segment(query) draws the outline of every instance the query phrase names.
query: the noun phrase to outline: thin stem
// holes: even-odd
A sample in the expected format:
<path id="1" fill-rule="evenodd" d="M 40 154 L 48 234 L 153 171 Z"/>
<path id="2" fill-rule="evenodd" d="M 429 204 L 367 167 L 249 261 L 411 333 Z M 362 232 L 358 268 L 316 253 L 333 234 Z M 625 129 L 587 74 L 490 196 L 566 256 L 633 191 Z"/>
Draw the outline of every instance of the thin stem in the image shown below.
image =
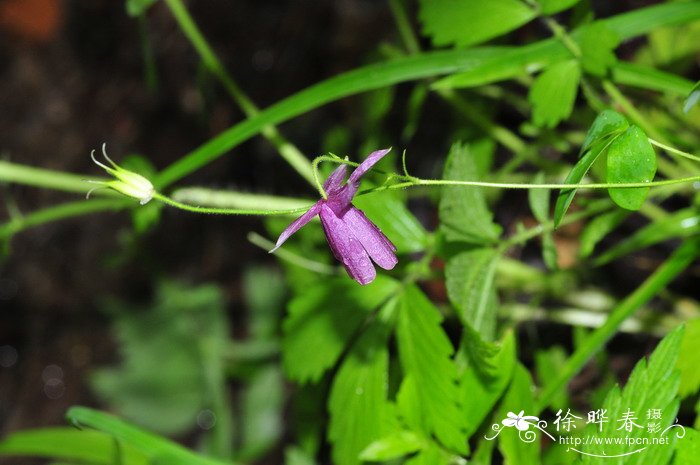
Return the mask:
<path id="1" fill-rule="evenodd" d="M 648 302 L 676 277 L 687 268 L 698 255 L 700 251 L 700 238 L 695 238 L 685 242 L 637 289 L 613 309 L 605 323 L 588 336 L 567 361 L 563 367 L 555 373 L 553 382 L 546 386 L 539 398 L 536 412 L 540 412 L 549 406 L 556 393 L 574 377 L 579 371 L 603 346 L 610 339 L 616 334 L 622 323 Z"/>
<path id="2" fill-rule="evenodd" d="M 110 210 L 114 211 L 124 209 L 133 203 L 125 199 L 100 199 L 87 201 L 83 200 L 72 202 L 62 204 L 35 211 L 26 215 L 15 217 L 5 224 L 0 225 L 0 240 L 6 239 L 17 233 L 29 228 L 51 222 L 69 218 L 76 216 L 83 215 Z"/>
<path id="3" fill-rule="evenodd" d="M 403 4 L 402 0 L 390 0 L 389 4 L 403 42 L 409 54 L 415 54 L 420 52 L 420 45 L 414 33 Z"/>
<path id="4" fill-rule="evenodd" d="M 221 82 L 225 89 L 248 117 L 253 117 L 259 114 L 259 109 L 254 103 L 243 91 L 222 64 L 201 32 L 181 0 L 165 0 L 182 30 L 198 53 L 203 63 L 212 74 Z M 299 149 L 290 142 L 272 125 L 267 125 L 262 128 L 262 134 L 275 146 L 282 157 L 303 177 L 313 185 L 313 181 L 310 162 Z"/>
<path id="5" fill-rule="evenodd" d="M 623 188 L 634 188 L 655 187 L 672 185 L 691 182 L 700 181 L 700 175 L 689 177 L 667 180 L 648 182 L 624 183 L 601 183 L 579 184 L 548 183 L 540 184 L 516 183 L 508 183 L 477 181 L 466 181 L 431 179 L 415 179 L 396 184 L 374 188 L 363 192 L 367 193 L 391 189 L 399 189 L 418 186 L 436 186 L 440 185 L 449 186 L 481 187 L 514 189 L 600 189 Z M 396 175 L 396 177 L 403 178 L 403 176 Z"/>
<path id="6" fill-rule="evenodd" d="M 667 152 L 675 154 L 695 161 L 700 161 L 700 157 L 664 144 L 660 142 L 653 139 L 649 138 L 649 142 L 653 145 Z"/>
<path id="7" fill-rule="evenodd" d="M 582 55 L 582 53 L 578 43 L 575 42 L 567 32 L 565 28 L 559 24 L 556 20 L 550 17 L 542 17 L 545 23 L 553 33 L 572 54 L 575 58 L 580 59 Z"/>
<path id="8" fill-rule="evenodd" d="M 86 177 L 95 180 L 107 180 L 104 178 L 86 176 L 28 166 L 5 161 L 0 161 L 0 181 L 8 182 L 75 193 L 85 193 L 92 188 L 86 181 Z"/>
<path id="9" fill-rule="evenodd" d="M 175 208 L 196 213 L 218 215 L 250 215 L 261 216 L 284 215 L 294 215 L 308 210 L 312 205 L 300 208 L 279 210 L 241 209 L 210 207 L 203 207 L 185 204 L 168 197 L 160 193 L 155 193 L 153 199 Z"/>

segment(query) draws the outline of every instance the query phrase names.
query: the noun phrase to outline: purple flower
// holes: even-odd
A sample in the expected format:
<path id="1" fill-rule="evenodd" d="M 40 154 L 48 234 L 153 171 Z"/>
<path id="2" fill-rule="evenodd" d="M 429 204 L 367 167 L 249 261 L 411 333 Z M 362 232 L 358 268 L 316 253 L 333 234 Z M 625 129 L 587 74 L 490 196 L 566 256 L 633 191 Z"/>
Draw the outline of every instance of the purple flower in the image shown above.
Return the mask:
<path id="1" fill-rule="evenodd" d="M 305 213 L 286 228 L 279 237 L 273 252 L 279 248 L 287 239 L 316 216 L 319 215 L 329 245 L 335 257 L 342 262 L 350 277 L 365 286 L 376 278 L 376 272 L 372 261 L 385 270 L 391 269 L 397 264 L 398 260 L 395 254 L 396 248 L 386 236 L 362 212 L 351 204 L 360 184 L 360 178 L 391 150 L 386 149 L 373 152 L 352 172 L 347 183 L 343 184 L 347 169 L 347 165 L 341 165 L 329 175 L 323 186 L 327 195 L 327 199 L 321 199 Z"/>

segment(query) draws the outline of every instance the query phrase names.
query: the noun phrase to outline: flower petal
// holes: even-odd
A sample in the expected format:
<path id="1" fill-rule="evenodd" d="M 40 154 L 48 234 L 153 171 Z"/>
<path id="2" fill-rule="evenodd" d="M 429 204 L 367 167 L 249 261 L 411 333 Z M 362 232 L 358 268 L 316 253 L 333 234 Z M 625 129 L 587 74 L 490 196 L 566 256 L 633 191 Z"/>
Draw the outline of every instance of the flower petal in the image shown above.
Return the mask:
<path id="1" fill-rule="evenodd" d="M 367 157 L 353 172 L 350 176 L 348 183 L 351 184 L 359 184 L 359 179 L 368 171 L 387 154 L 390 152 L 391 148 L 380 150 L 371 153 Z"/>
<path id="2" fill-rule="evenodd" d="M 360 185 L 360 178 L 392 149 L 384 149 L 378 151 L 372 152 L 353 172 L 344 186 L 328 195 L 328 203 L 331 208 L 338 216 L 342 216 L 349 207 Z"/>
<path id="3" fill-rule="evenodd" d="M 320 212 L 323 201 L 321 200 L 315 204 L 306 212 L 289 225 L 280 235 L 275 246 L 269 253 L 275 252 L 287 239 L 310 221 Z"/>
<path id="4" fill-rule="evenodd" d="M 347 171 L 347 165 L 342 164 L 331 173 L 323 184 L 323 188 L 326 193 L 330 195 L 338 191 L 342 186 L 342 184 L 345 179 Z"/>
<path id="5" fill-rule="evenodd" d="M 324 203 L 321 206 L 320 217 L 329 244 L 334 254 L 343 264 L 351 278 L 363 285 L 367 284 L 373 281 L 376 276 L 376 272 L 372 263 L 367 253 L 361 243 L 357 240 L 348 227 L 341 219 L 337 217 L 331 208 Z"/>
<path id="6" fill-rule="evenodd" d="M 383 234 L 379 228 L 370 221 L 362 211 L 351 205 L 349 210 L 345 213 L 342 219 L 352 233 L 360 242 L 374 262 L 382 268 L 388 270 L 393 269 L 398 260 L 395 254 L 396 248 L 390 240 Z"/>

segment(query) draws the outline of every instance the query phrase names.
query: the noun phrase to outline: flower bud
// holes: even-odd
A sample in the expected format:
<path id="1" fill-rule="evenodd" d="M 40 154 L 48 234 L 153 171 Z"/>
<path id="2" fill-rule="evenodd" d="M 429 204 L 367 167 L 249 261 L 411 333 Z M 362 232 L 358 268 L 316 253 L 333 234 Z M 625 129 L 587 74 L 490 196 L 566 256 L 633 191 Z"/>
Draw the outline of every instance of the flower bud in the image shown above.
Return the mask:
<path id="1" fill-rule="evenodd" d="M 106 152 L 106 144 L 103 144 L 102 149 L 103 156 L 109 163 L 111 167 L 102 163 L 95 158 L 93 149 L 91 156 L 92 160 L 116 179 L 109 181 L 87 181 L 96 184 L 102 185 L 96 189 L 103 187 L 109 188 L 129 197 L 139 200 L 140 204 L 144 205 L 152 199 L 155 193 L 155 188 L 149 180 L 142 176 L 119 166 L 109 158 Z M 88 198 L 95 189 L 87 193 Z"/>

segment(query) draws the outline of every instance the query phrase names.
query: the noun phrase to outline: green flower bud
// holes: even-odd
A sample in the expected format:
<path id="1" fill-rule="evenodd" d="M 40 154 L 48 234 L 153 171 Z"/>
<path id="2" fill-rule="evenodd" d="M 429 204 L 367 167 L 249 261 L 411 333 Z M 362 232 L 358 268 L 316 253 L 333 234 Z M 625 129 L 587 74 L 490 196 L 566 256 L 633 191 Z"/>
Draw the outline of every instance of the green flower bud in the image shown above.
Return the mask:
<path id="1" fill-rule="evenodd" d="M 94 190 L 102 188 L 109 188 L 129 197 L 139 200 L 140 204 L 144 205 L 152 199 L 155 193 L 155 188 L 149 180 L 138 174 L 118 166 L 115 162 L 110 159 L 106 153 L 106 144 L 102 145 L 102 153 L 104 157 L 109 163 L 111 167 L 104 164 L 96 159 L 94 149 L 91 153 L 91 157 L 93 161 L 116 179 L 109 181 L 99 181 L 89 180 L 88 182 L 95 184 L 99 184 L 100 186 L 89 191 L 86 197 L 89 197 Z"/>

